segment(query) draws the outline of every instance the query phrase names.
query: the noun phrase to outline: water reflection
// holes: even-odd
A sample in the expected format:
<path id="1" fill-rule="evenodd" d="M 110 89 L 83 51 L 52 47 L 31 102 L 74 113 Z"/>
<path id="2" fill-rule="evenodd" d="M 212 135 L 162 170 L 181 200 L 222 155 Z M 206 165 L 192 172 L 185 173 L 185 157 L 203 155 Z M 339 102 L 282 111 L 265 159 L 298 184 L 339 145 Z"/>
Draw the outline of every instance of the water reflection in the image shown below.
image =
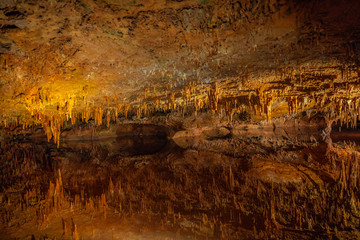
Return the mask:
<path id="1" fill-rule="evenodd" d="M 79 133 L 76 132 L 67 134 L 62 138 L 61 147 L 79 151 L 82 152 L 100 151 L 105 153 L 110 156 L 116 155 L 126 157 L 144 155 L 151 155 L 166 150 L 168 146 L 172 144 L 168 139 L 166 129 L 160 126 L 148 124 L 144 125 L 138 124 L 125 124 L 118 126 L 114 129 L 100 131 L 99 133 L 94 133 L 90 131 L 83 130 Z"/>
<path id="2" fill-rule="evenodd" d="M 74 225 L 78 226 L 78 233 L 82 239 L 110 239 L 114 236 L 124 235 L 124 231 L 132 232 L 134 239 L 144 239 L 149 232 L 161 232 L 164 238 L 184 239 L 188 238 L 203 239 L 310 239 L 345 238 L 356 231 L 359 221 L 355 216 L 360 212 L 359 198 L 360 172 L 358 161 L 359 153 L 350 146 L 345 146 L 346 151 L 335 146 L 330 148 L 312 135 L 294 140 L 282 137 L 287 133 L 280 135 L 281 139 L 268 136 L 259 136 L 258 131 L 239 131 L 230 138 L 205 138 L 183 141 L 183 149 L 172 147 L 164 133 L 152 127 L 128 126 L 110 137 L 103 134 L 101 139 L 64 140 L 60 148 L 45 142 L 13 142 L 2 145 L 0 152 L 1 187 L 0 192 L 0 235 L 24 239 L 27 233 L 41 239 L 46 233 L 51 239 L 76 236 Z M 19 227 L 23 235 L 15 235 Z"/>
<path id="3" fill-rule="evenodd" d="M 153 154 L 158 152 L 162 149 L 164 148 L 168 141 L 167 140 L 166 136 L 134 136 L 130 137 L 118 137 L 116 138 L 116 142 L 122 155 L 130 156 L 143 155 Z"/>
<path id="4" fill-rule="evenodd" d="M 93 140 L 76 140 L 64 141 L 61 145 L 62 148 L 75 150 L 81 153 L 91 151 L 106 151 L 110 155 L 128 156 L 151 155 L 163 150 L 168 144 L 171 144 L 166 137 L 160 136 L 123 136 L 121 137 L 112 137 Z"/>

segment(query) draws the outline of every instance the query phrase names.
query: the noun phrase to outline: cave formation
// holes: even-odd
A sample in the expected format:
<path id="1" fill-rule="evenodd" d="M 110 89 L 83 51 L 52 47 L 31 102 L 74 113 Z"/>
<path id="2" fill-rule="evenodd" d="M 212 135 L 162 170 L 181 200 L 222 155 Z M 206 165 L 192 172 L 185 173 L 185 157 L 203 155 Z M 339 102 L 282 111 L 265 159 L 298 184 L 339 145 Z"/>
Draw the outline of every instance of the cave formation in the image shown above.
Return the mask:
<path id="1" fill-rule="evenodd" d="M 360 232 L 360 82 L 360 0 L 116 0 L 0 0 L 0 239 L 334 239 L 360 239 Z"/>

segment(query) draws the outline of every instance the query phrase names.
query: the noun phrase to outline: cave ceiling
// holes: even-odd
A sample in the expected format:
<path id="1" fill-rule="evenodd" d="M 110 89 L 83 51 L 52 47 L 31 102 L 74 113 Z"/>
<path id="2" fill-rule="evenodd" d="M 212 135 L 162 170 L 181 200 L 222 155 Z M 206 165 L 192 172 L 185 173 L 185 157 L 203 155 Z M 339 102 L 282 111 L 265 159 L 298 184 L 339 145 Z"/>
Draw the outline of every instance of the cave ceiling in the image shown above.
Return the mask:
<path id="1" fill-rule="evenodd" d="M 2 0 L 0 6 L 0 121 L 5 126 L 12 122 L 28 125 L 41 122 L 56 115 L 63 119 L 76 118 L 84 120 L 92 118 L 99 123 L 108 114 L 117 115 L 123 113 L 127 118 L 128 112 L 138 116 L 147 116 L 159 110 L 184 110 L 184 106 L 193 111 L 205 108 L 214 112 L 225 111 L 231 121 L 233 111 L 241 110 L 253 111 L 254 119 L 260 120 L 308 109 L 324 111 L 348 104 L 348 111 L 358 109 L 347 102 L 358 102 L 360 31 L 360 2 L 356 1 L 244 0 L 240 1 L 224 0 L 135 0 L 92 0 L 26 1 Z"/>

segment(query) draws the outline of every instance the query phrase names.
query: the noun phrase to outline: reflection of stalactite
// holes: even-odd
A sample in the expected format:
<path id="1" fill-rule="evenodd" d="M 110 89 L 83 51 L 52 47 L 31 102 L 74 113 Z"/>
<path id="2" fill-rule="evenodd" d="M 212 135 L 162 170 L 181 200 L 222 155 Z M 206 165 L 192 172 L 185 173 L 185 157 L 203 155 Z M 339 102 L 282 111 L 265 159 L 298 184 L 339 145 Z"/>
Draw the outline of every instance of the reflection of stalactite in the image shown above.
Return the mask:
<path id="1" fill-rule="evenodd" d="M 55 184 L 54 184 L 50 181 L 48 193 L 47 196 L 49 206 L 56 209 L 59 210 L 61 209 L 65 200 L 64 195 L 63 185 L 62 181 L 61 172 L 62 171 L 58 170 L 58 176 L 56 179 Z"/>
<path id="2" fill-rule="evenodd" d="M 74 230 L 72 235 L 72 239 L 75 240 L 79 240 L 80 239 L 79 236 L 77 228 L 77 227 L 76 223 L 74 226 Z"/>

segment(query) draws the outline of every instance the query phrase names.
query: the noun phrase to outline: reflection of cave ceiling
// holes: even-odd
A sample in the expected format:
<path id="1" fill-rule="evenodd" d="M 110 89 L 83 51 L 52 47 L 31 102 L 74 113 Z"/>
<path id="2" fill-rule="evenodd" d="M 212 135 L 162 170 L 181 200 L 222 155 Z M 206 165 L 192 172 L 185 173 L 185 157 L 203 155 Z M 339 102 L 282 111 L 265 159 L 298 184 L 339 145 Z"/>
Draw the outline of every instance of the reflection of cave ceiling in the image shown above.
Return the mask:
<path id="1" fill-rule="evenodd" d="M 143 115 L 151 108 L 174 108 L 191 102 L 199 108 L 208 104 L 211 109 L 217 111 L 217 106 L 211 106 L 211 97 L 228 112 L 230 107 L 225 102 L 233 97 L 239 98 L 231 103 L 235 109 L 243 97 L 261 105 L 258 110 L 267 114 L 279 106 L 278 113 L 282 112 L 281 101 L 286 102 L 287 112 L 298 109 L 298 102 L 306 100 L 305 94 L 313 98 L 313 106 L 322 102 L 325 106 L 328 99 L 320 99 L 324 93 L 327 97 L 339 94 L 356 94 L 356 84 L 344 86 L 343 82 L 357 82 L 359 77 L 360 21 L 360 1 L 329 1 L 271 0 L 263 1 L 243 0 L 239 1 L 225 0 L 142 0 L 82 0 L 24 1 L 2 0 L 0 4 L 0 53 L 0 97 L 1 121 L 23 121 L 33 115 L 37 116 L 36 120 L 42 119 L 38 115 L 53 115 L 57 111 L 70 117 L 78 113 L 84 118 L 86 112 L 95 119 L 97 114 L 106 117 L 107 111 L 140 111 Z M 266 105 L 272 105 L 272 109 L 266 109 Z M 332 89 L 332 93 L 326 93 L 327 89 Z M 302 97 L 295 100 L 292 96 Z M 316 96 L 320 90 L 324 92 Z"/>

